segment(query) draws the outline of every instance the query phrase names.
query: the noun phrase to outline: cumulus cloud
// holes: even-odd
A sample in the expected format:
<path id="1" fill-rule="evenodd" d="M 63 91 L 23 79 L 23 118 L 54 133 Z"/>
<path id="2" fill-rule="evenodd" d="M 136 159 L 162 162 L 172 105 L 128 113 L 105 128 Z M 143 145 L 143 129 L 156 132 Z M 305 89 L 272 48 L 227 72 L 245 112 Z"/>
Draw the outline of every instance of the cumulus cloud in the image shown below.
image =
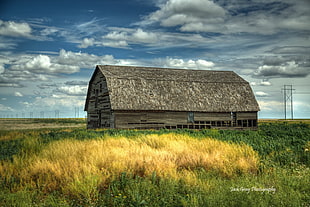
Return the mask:
<path id="1" fill-rule="evenodd" d="M 50 57 L 46 55 L 38 55 L 28 59 L 24 64 L 20 64 L 14 65 L 11 67 L 16 70 L 22 71 L 26 71 L 34 73 L 44 74 L 49 73 L 47 74 L 64 73 L 69 74 L 73 73 L 78 72 L 80 68 L 78 66 L 66 64 L 62 64 L 54 63 L 52 62 Z"/>
<path id="2" fill-rule="evenodd" d="M 271 86 L 272 84 L 268 81 L 264 80 L 258 83 L 256 82 L 251 82 L 250 85 L 255 86 Z"/>
<path id="3" fill-rule="evenodd" d="M 123 40 L 112 40 L 106 41 L 105 39 L 102 43 L 103 46 L 117 48 L 128 48 L 128 44 L 127 41 Z"/>
<path id="4" fill-rule="evenodd" d="M 94 45 L 95 43 L 95 42 L 94 38 L 84 38 L 81 43 L 81 44 L 77 46 L 80 48 L 86 48 Z"/>
<path id="5" fill-rule="evenodd" d="M 19 23 L 12 21 L 4 21 L 0 20 L 0 35 L 14 37 L 30 37 L 31 35 L 32 30 L 28 23 Z"/>
<path id="6" fill-rule="evenodd" d="M 64 65 L 69 65 L 82 68 L 89 68 L 93 69 L 97 64 L 114 64 L 117 62 L 112 55 L 107 55 L 99 56 L 92 54 L 84 53 L 80 53 L 82 52 L 76 53 L 71 51 L 67 51 L 63 49 L 61 49 L 57 58 L 56 56 L 56 60 L 59 64 Z"/>
<path id="7" fill-rule="evenodd" d="M 190 1 L 184 0 L 169 0 L 163 4 L 159 5 L 159 10 L 155 11 L 145 18 L 142 24 L 147 24 L 157 22 L 166 27 L 181 26 L 181 31 L 209 31 L 210 29 L 207 25 L 214 24 L 219 24 L 223 22 L 225 15 L 226 11 L 220 6 L 216 4 L 212 1 L 206 0 L 194 0 Z"/>
<path id="8" fill-rule="evenodd" d="M 19 97 L 23 97 L 23 94 L 20 92 L 16 91 L 15 93 L 14 91 L 14 96 Z"/>
<path id="9" fill-rule="evenodd" d="M 262 81 L 258 84 L 261 86 L 271 86 L 272 84 L 268 81 Z"/>
<path id="10" fill-rule="evenodd" d="M 180 68 L 187 69 L 209 69 L 213 67 L 214 65 L 214 63 L 213 62 L 200 59 L 196 60 L 189 60 L 185 61 L 182 59 L 175 59 L 167 57 L 165 60 L 160 59 L 158 63 L 164 67 Z"/>
<path id="11" fill-rule="evenodd" d="M 148 43 L 152 43 L 157 41 L 157 35 L 154 33 L 150 32 L 146 32 L 139 28 L 140 29 L 138 29 L 132 33 L 131 38 L 130 36 L 130 40 L 134 42 L 137 41 L 135 42 Z"/>
<path id="12" fill-rule="evenodd" d="M 87 86 L 82 86 L 76 85 L 74 86 L 62 86 L 56 89 L 57 92 L 63 93 L 67 95 L 84 96 L 86 95 L 87 91 Z"/>
<path id="13" fill-rule="evenodd" d="M 269 94 L 261 91 L 257 91 L 259 92 L 255 92 L 255 95 L 259 97 L 264 97 L 269 96 Z"/>
<path id="14" fill-rule="evenodd" d="M 157 34 L 153 32 L 147 32 L 141 29 L 142 28 L 134 29 L 116 28 L 112 28 L 116 30 L 110 32 L 102 37 L 102 45 L 104 46 L 120 48 L 129 48 L 130 43 L 131 44 L 143 44 L 143 43 L 147 44 L 151 44 L 157 42 L 158 38 L 158 34 Z M 124 31 L 121 30 L 126 30 Z"/>

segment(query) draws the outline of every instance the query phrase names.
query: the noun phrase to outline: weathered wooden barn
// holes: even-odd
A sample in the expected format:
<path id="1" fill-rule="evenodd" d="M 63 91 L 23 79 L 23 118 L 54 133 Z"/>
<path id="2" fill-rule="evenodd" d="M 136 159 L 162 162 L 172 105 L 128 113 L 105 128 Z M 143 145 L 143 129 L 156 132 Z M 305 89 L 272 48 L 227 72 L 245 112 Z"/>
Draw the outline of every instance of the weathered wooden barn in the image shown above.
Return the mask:
<path id="1" fill-rule="evenodd" d="M 186 128 L 193 129 L 216 128 L 257 128 L 257 114 L 259 107 L 249 83 L 233 72 L 229 71 L 219 71 L 176 69 L 124 66 L 98 65 L 95 70 L 89 83 L 85 107 L 85 111 L 87 111 L 87 128 L 113 128 L 132 129 L 165 128 L 169 129 Z"/>

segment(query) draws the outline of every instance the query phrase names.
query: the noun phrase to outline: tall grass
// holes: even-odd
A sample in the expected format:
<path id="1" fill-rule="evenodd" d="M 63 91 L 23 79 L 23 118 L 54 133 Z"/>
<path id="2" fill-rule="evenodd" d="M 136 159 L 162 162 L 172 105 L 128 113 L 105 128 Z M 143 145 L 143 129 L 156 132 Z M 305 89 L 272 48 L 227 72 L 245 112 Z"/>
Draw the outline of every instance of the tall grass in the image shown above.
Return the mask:
<path id="1" fill-rule="evenodd" d="M 39 188 L 47 192 L 51 192 L 55 190 L 70 194 L 80 193 L 80 191 L 90 192 L 92 188 L 96 188 L 100 185 L 105 186 L 117 176 L 124 172 L 133 176 L 146 177 L 151 176 L 154 172 L 158 177 L 179 180 L 184 180 L 189 183 L 196 183 L 196 176 L 194 171 L 201 169 L 214 172 L 221 176 L 228 177 L 232 177 L 239 174 L 256 173 L 258 168 L 258 156 L 250 146 L 228 143 L 208 138 L 199 140 L 185 135 L 171 134 L 158 135 L 154 134 L 148 135 L 141 135 L 135 139 L 130 139 L 123 137 L 113 137 L 107 136 L 103 139 L 87 140 L 83 141 L 68 139 L 52 142 L 41 149 L 42 145 L 37 139 L 28 140 L 28 147 L 27 148 L 31 150 L 14 157 L 13 162 L 4 162 L 0 168 L 0 175 L 9 179 L 13 177 L 19 179 L 21 185 L 30 186 L 33 188 Z"/>

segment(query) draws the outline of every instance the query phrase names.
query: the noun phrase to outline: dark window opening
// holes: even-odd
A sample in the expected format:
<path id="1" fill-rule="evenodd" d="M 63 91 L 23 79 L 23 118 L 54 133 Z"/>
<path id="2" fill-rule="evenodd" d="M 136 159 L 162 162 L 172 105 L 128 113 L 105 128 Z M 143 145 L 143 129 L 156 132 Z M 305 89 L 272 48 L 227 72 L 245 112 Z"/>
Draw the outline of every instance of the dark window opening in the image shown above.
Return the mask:
<path id="1" fill-rule="evenodd" d="M 194 112 L 188 112 L 188 123 L 194 123 Z"/>

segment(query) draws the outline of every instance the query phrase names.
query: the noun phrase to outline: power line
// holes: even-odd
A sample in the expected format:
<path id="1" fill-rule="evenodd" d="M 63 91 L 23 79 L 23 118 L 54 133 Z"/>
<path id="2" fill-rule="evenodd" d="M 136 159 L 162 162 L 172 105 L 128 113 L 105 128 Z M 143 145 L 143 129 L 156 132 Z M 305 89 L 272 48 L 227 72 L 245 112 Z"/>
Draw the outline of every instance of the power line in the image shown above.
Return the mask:
<path id="1" fill-rule="evenodd" d="M 286 120 L 287 118 L 287 107 L 290 106 L 291 115 L 291 119 L 293 119 L 293 90 L 295 90 L 292 85 L 284 85 L 284 88 L 282 89 L 284 92 L 283 101 L 284 99 L 284 116 Z"/>

